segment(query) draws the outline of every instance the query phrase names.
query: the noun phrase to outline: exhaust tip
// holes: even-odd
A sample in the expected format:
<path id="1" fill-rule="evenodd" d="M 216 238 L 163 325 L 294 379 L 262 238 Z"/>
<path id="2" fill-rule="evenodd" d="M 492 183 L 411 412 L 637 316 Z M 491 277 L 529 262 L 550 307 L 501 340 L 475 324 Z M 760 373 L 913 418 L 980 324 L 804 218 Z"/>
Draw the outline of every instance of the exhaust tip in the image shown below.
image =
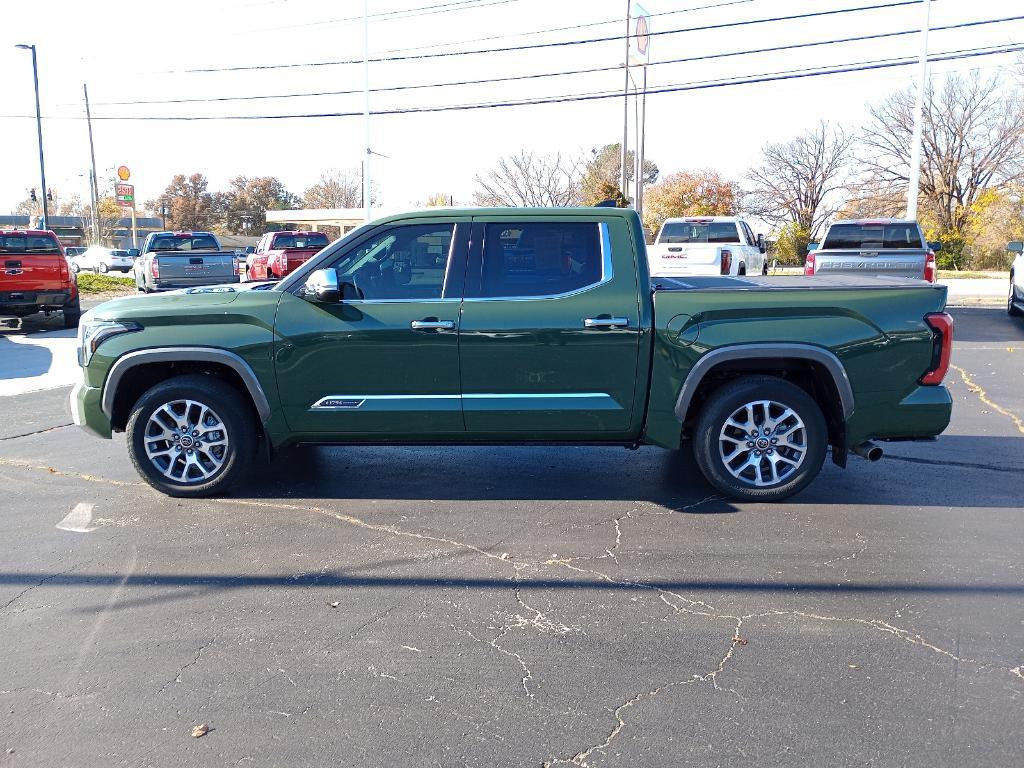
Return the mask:
<path id="1" fill-rule="evenodd" d="M 870 442 L 866 442 L 856 446 L 852 449 L 853 453 L 866 459 L 872 462 L 877 462 L 883 457 L 884 453 L 882 448 Z"/>

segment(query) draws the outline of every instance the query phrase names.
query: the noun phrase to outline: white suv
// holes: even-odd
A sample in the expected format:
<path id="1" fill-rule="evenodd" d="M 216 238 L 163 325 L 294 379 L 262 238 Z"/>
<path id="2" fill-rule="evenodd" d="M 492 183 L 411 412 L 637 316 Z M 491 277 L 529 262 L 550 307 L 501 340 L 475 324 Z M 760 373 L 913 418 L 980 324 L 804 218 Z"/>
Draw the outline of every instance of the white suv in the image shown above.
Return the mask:
<path id="1" fill-rule="evenodd" d="M 101 246 L 91 246 L 82 253 L 72 259 L 72 267 L 75 272 L 86 270 L 102 273 L 106 273 L 113 270 L 128 273 L 132 271 L 134 260 L 127 250 L 116 250 Z"/>
<path id="2" fill-rule="evenodd" d="M 1024 243 L 1017 241 L 1008 243 L 1008 251 L 1018 254 L 1011 266 L 1007 308 L 1008 313 L 1012 316 L 1019 316 L 1024 315 Z"/>
<path id="3" fill-rule="evenodd" d="M 652 277 L 728 275 L 767 275 L 767 264 L 763 235 L 755 236 L 747 221 L 734 217 L 689 217 L 667 219 L 663 224 L 653 245 L 648 248 L 648 259 Z"/>

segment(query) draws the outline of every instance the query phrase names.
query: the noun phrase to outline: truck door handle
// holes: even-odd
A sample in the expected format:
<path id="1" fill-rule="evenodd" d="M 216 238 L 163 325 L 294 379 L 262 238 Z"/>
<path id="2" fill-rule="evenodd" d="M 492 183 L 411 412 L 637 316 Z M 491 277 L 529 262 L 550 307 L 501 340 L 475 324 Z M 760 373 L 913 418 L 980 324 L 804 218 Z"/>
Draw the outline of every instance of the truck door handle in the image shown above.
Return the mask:
<path id="1" fill-rule="evenodd" d="M 455 326 L 455 321 L 414 320 L 410 324 L 411 330 L 453 330 Z"/>
<path id="2" fill-rule="evenodd" d="M 583 325 L 587 328 L 605 328 L 628 327 L 629 322 L 628 318 L 614 317 L 609 318 L 586 318 Z"/>

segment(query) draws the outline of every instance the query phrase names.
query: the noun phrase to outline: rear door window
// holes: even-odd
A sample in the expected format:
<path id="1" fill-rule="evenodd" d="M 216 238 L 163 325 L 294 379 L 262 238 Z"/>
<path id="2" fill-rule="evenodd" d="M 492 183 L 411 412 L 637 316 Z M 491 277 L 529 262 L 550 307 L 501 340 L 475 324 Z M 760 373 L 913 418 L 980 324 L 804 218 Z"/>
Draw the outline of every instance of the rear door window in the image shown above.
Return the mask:
<path id="1" fill-rule="evenodd" d="M 846 223 L 833 225 L 829 230 L 822 249 L 851 250 L 914 249 L 920 249 L 924 247 L 918 226 L 913 223 L 901 223 L 869 224 Z"/>
<path id="2" fill-rule="evenodd" d="M 673 222 L 665 224 L 659 242 L 664 243 L 700 243 L 737 244 L 741 243 L 736 223 L 731 222 Z"/>
<path id="3" fill-rule="evenodd" d="M 9 235 L 0 237 L 0 253 L 10 254 L 14 253 L 23 254 L 36 254 L 59 255 L 61 252 L 59 244 L 54 238 L 46 235 Z"/>
<path id="4" fill-rule="evenodd" d="M 502 222 L 485 224 L 481 281 L 481 297 L 526 297 L 553 296 L 572 292 L 600 283 L 603 278 L 603 257 L 599 224 L 595 222 Z"/>
<path id="5" fill-rule="evenodd" d="M 219 250 L 219 245 L 212 235 L 169 235 L 154 238 L 151 249 L 155 251 L 181 251 L 204 250 Z"/>

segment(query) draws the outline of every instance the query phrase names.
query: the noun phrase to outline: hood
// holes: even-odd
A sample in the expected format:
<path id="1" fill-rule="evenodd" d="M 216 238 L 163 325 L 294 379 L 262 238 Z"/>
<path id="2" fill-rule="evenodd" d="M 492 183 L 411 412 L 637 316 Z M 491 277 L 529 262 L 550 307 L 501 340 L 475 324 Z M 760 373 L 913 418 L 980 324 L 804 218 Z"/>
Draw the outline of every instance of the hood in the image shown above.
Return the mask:
<path id="1" fill-rule="evenodd" d="M 276 303 L 280 298 L 278 293 L 268 290 L 274 283 L 245 283 L 184 289 L 158 294 L 128 296 L 104 302 L 88 312 L 91 317 L 102 319 L 138 319 L 163 317 L 198 316 L 223 313 L 226 306 L 236 301 L 240 295 L 258 292 L 267 294 L 268 303 Z"/>

